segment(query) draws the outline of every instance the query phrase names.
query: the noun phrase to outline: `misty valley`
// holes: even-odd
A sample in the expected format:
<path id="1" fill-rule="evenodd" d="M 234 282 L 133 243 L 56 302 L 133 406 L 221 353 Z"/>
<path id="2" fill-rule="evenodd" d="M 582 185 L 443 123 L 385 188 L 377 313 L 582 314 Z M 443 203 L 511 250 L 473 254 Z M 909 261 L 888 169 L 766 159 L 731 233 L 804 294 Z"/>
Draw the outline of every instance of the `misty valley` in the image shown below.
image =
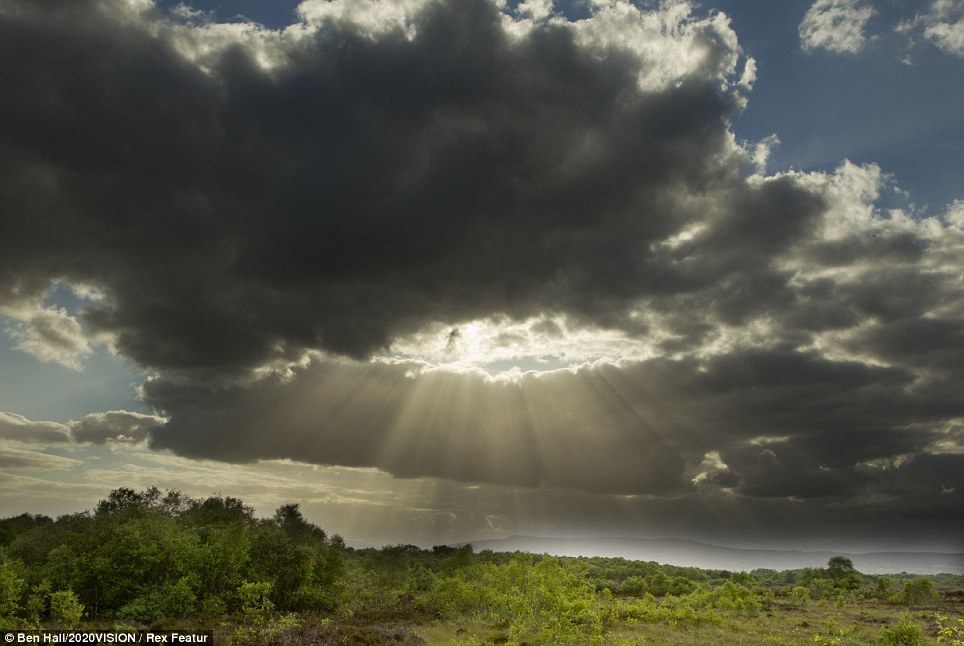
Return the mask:
<path id="1" fill-rule="evenodd" d="M 444 545 L 426 549 L 411 545 L 358 549 L 306 520 L 296 504 L 281 505 L 271 518 L 259 518 L 241 499 L 219 495 L 198 499 L 152 487 L 143 491 L 116 488 L 91 511 L 57 517 L 23 514 L 0 521 L 0 630 L 9 631 L 58 631 L 211 630 L 219 644 L 618 644 L 945 644 L 961 646 L 964 635 L 964 574 L 863 574 L 846 555 L 831 556 L 824 567 L 738 571 L 678 566 L 609 556 L 562 557 Z"/>

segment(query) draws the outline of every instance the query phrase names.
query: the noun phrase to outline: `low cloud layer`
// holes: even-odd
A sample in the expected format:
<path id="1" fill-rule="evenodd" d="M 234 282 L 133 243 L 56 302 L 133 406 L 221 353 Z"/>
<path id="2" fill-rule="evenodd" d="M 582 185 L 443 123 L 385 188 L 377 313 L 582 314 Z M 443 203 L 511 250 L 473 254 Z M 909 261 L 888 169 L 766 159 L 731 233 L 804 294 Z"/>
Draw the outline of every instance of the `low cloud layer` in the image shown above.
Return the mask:
<path id="1" fill-rule="evenodd" d="M 12 441 L 22 445 L 37 445 L 102 444 L 109 442 L 137 443 L 146 440 L 151 429 L 159 426 L 167 421 L 160 417 L 125 411 L 110 411 L 101 413 L 91 413 L 80 421 L 74 420 L 64 423 L 30 420 L 22 416 L 10 413 L 0 412 L 0 441 Z"/>
<path id="2" fill-rule="evenodd" d="M 248 23 L 216 24 L 184 7 L 167 15 L 147 2 L 79 0 L 44 6 L 13 0 L 0 7 L 0 278 L 0 300 L 21 350 L 75 368 L 96 342 L 155 374 L 141 392 L 158 417 L 106 412 L 59 429 L 38 425 L 35 438 L 61 433 L 79 443 L 150 437 L 151 446 L 192 457 L 242 462 L 276 458 L 381 469 L 395 475 L 613 494 L 806 501 L 808 505 L 854 505 L 875 518 L 910 501 L 929 519 L 954 519 L 963 496 L 964 226 L 959 202 L 934 217 L 876 208 L 881 192 L 893 189 L 881 168 L 842 161 L 836 172 L 762 175 L 761 142 L 739 143 L 731 133 L 756 74 L 723 14 L 697 16 L 685 1 L 644 10 L 624 2 L 592 4 L 589 17 L 574 22 L 533 2 L 514 13 L 487 0 L 387 3 L 383 14 L 351 2 L 302 3 L 299 23 L 279 32 Z M 800 33 L 814 47 L 856 52 L 870 14 L 861 3 L 818 2 Z M 77 314 L 56 309 L 45 300 L 57 283 L 94 294 Z M 485 338 L 500 353 L 463 363 L 478 321 L 504 331 Z M 853 34 L 821 35 L 844 9 Z M 21 442 L 27 421 L 10 418 L 0 432 Z M 495 374 L 528 361 L 546 369 Z"/>

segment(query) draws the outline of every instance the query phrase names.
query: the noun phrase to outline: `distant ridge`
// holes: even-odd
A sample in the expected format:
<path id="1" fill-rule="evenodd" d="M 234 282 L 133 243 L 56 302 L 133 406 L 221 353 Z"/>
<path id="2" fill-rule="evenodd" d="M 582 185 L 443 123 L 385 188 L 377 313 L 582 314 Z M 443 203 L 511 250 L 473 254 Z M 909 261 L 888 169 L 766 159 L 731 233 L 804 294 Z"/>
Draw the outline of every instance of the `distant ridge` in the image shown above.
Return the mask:
<path id="1" fill-rule="evenodd" d="M 477 551 L 544 553 L 559 556 L 589 556 L 616 557 L 684 566 L 735 571 L 748 571 L 761 568 L 781 570 L 809 567 L 825 567 L 830 557 L 838 555 L 849 557 L 859 571 L 866 574 L 891 574 L 905 572 L 919 574 L 964 574 L 964 553 L 916 552 L 882 552 L 852 553 L 828 551 L 810 551 L 732 548 L 682 539 L 653 539 L 618 537 L 580 538 L 553 538 L 526 536 L 513 536 L 508 538 L 470 541 Z"/>

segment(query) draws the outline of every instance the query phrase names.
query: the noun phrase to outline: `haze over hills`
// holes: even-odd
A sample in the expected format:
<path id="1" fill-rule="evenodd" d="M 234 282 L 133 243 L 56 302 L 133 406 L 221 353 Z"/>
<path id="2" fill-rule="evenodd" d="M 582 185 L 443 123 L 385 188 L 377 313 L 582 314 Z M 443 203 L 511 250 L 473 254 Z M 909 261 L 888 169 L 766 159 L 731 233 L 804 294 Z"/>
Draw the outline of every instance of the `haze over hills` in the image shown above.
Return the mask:
<path id="1" fill-rule="evenodd" d="M 560 556 L 592 556 L 615 557 L 686 566 L 737 571 L 748 571 L 760 568 L 782 570 L 809 567 L 824 567 L 832 556 L 840 555 L 850 558 L 858 570 L 866 574 L 882 574 L 906 572 L 920 574 L 964 574 L 964 553 L 918 552 L 882 552 L 848 553 L 843 552 L 732 548 L 689 540 L 668 538 L 654 539 L 619 537 L 585 538 L 554 538 L 523 536 L 513 536 L 503 539 L 478 540 L 470 542 L 476 550 L 490 550 L 500 552 L 522 551 Z"/>

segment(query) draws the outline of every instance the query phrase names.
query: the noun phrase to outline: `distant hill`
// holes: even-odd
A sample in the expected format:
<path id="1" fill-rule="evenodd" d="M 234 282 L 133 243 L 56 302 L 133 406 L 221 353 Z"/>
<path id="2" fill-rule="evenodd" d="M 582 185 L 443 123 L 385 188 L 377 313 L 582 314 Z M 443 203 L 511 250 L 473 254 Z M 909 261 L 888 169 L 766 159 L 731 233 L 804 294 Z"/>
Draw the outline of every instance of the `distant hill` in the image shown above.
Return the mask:
<path id="1" fill-rule="evenodd" d="M 946 573 L 964 575 L 964 553 L 912 552 L 886 552 L 852 553 L 825 551 L 770 550 L 733 548 L 680 539 L 648 539 L 619 537 L 597 538 L 552 538 L 525 536 L 514 536 L 504 539 L 479 540 L 470 542 L 477 551 L 488 550 L 499 552 L 521 551 L 539 554 L 544 553 L 559 556 L 592 556 L 615 557 L 685 566 L 736 571 L 748 571 L 760 568 L 783 570 L 807 567 L 825 567 L 831 556 L 841 555 L 851 559 L 857 569 L 866 574 L 910 573 L 921 574 L 935 574 Z"/>

